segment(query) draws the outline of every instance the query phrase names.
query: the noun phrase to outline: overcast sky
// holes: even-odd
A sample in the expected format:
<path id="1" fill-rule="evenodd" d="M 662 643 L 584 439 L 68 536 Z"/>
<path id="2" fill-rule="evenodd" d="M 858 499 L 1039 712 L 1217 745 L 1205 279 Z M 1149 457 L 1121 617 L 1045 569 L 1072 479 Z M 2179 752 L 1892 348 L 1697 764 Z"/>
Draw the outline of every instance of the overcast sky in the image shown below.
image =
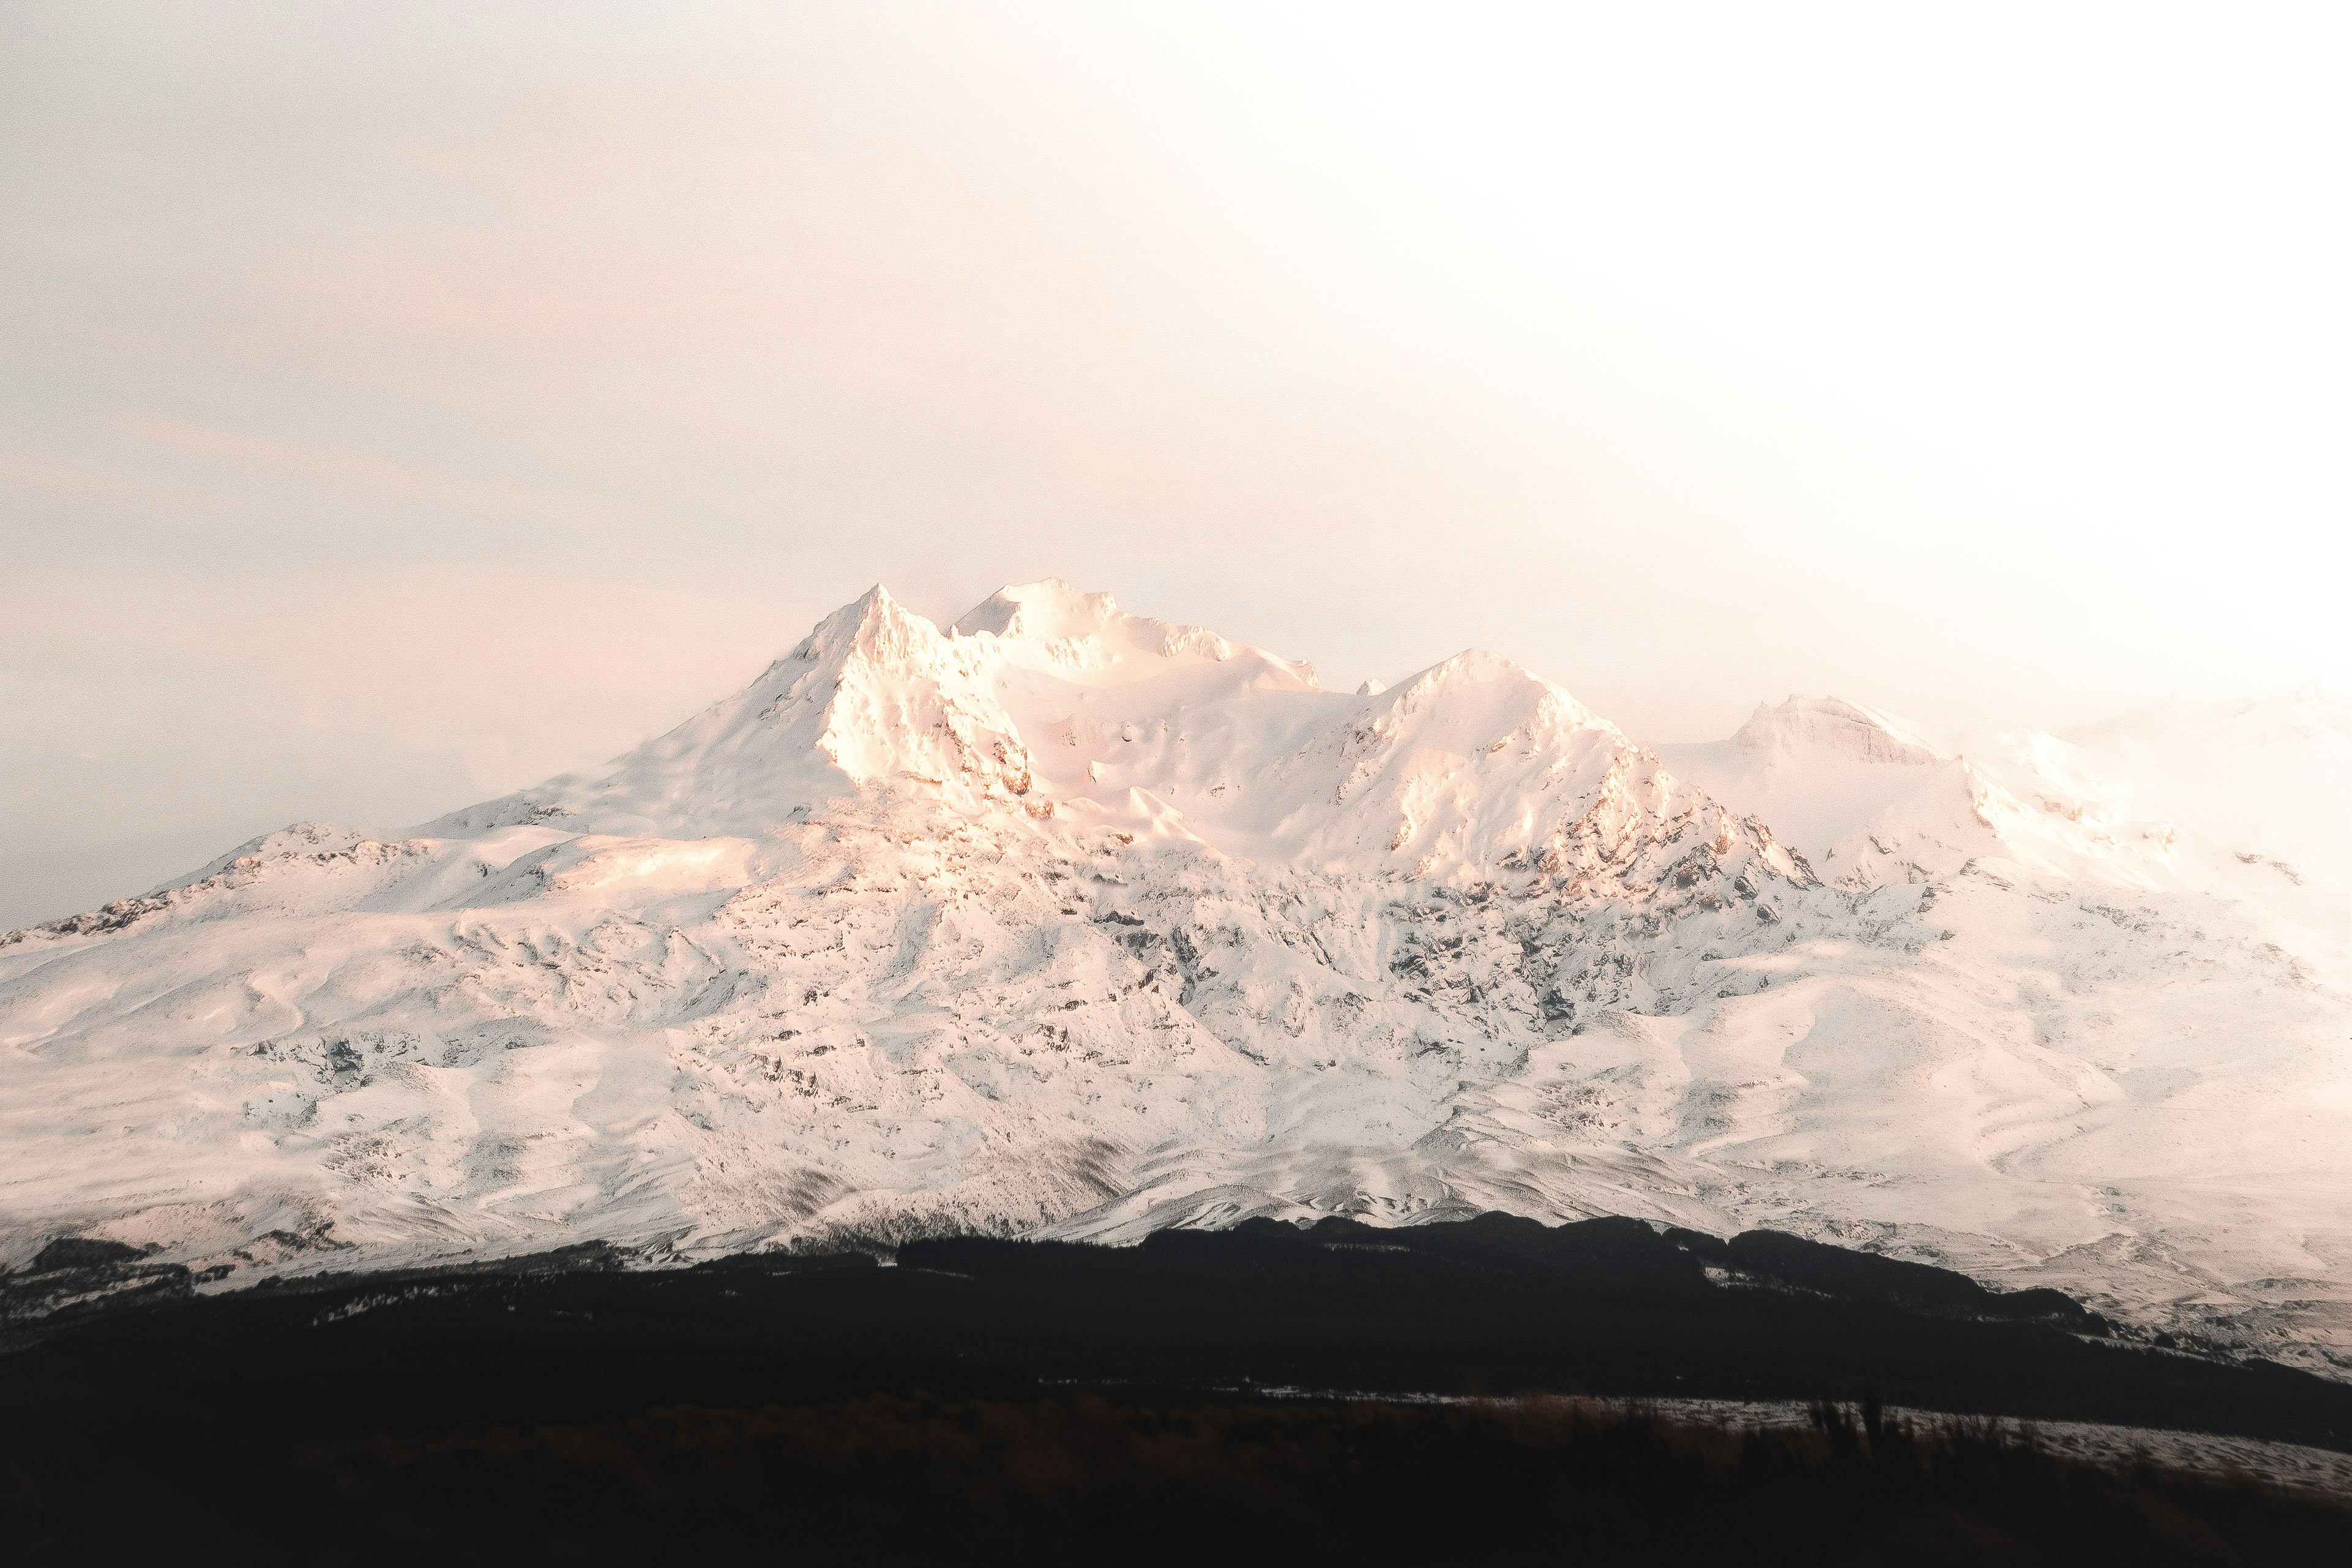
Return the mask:
<path id="1" fill-rule="evenodd" d="M 735 687 L 873 581 L 944 620 L 1003 583 L 1051 574 L 1317 663 L 1333 686 L 1397 677 L 1472 644 L 1517 656 L 1651 742 L 1721 736 L 1762 698 L 1833 690 L 1943 728 L 2075 724 L 2166 693 L 2352 678 L 2344 605 L 2350 96 L 2341 8 L 1602 6 L 645 5 L 0 5 L 0 926 L 93 907 L 300 817 L 387 830 L 615 752 Z"/>

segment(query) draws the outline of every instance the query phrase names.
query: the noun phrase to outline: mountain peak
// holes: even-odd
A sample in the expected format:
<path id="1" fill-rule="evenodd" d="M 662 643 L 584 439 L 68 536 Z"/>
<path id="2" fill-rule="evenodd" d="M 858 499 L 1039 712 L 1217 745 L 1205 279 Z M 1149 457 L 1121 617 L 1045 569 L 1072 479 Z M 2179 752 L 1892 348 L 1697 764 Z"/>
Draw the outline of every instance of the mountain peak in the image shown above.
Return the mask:
<path id="1" fill-rule="evenodd" d="M 941 640 L 938 628 L 929 620 L 906 608 L 878 583 L 866 593 L 822 619 L 786 659 L 821 665 L 838 663 L 858 653 L 887 660 L 904 659 Z"/>
<path id="2" fill-rule="evenodd" d="M 972 644 L 950 637 L 877 585 L 822 620 L 796 647 L 741 691 L 621 758 L 614 773 L 585 787 L 550 788 L 539 805 L 557 805 L 599 832 L 671 835 L 763 832 L 795 809 L 895 781 L 926 786 L 945 798 L 967 802 L 1024 795 L 1031 785 L 1026 748 L 993 691 L 992 665 Z"/>
<path id="3" fill-rule="evenodd" d="M 1812 697 L 1794 693 L 1777 707 L 1762 702 L 1733 738 L 1738 752 L 1824 755 L 1862 762 L 1924 765 L 1948 760 L 1948 754 L 1919 728 L 1885 711 L 1832 696 Z"/>
<path id="4" fill-rule="evenodd" d="M 1474 712 L 1490 700 L 1501 701 L 1507 708 L 1523 701 L 1532 704 L 1525 718 L 1540 728 L 1563 731 L 1592 730 L 1623 740 L 1618 727 L 1586 706 L 1565 688 L 1502 654 L 1476 647 L 1465 649 L 1425 669 L 1400 687 L 1382 689 L 1389 705 L 1397 713 L 1409 713 L 1441 700 L 1452 712 Z"/>
<path id="5" fill-rule="evenodd" d="M 1105 630 L 1117 619 L 1126 619 L 1110 593 L 1085 593 L 1060 577 L 1048 577 L 1026 584 L 1004 585 L 955 622 L 952 630 L 967 635 L 988 632 L 1002 637 L 1040 641 L 1087 637 Z"/>
<path id="6" fill-rule="evenodd" d="M 1168 622 L 1123 611 L 1109 593 L 1080 591 L 1063 579 L 1051 577 L 1027 584 L 1005 585 L 957 620 L 951 629 L 961 637 L 992 636 L 1003 643 L 1037 651 L 1021 658 L 1024 662 L 1040 656 L 1053 666 L 1067 670 L 1112 668 L 1134 658 L 1196 658 L 1222 663 L 1236 657 L 1238 647 L 1206 627 Z M 1285 666 L 1304 673 L 1305 665 L 1286 659 Z"/>

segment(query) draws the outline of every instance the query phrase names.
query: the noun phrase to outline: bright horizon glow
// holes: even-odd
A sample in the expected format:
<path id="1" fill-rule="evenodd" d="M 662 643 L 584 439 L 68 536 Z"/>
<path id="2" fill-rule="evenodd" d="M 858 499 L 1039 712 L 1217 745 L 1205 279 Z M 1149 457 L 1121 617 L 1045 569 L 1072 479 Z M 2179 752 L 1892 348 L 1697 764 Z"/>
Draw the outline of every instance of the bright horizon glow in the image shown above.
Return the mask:
<path id="1" fill-rule="evenodd" d="M 1003 583 L 1051 575 L 1316 663 L 1332 687 L 1396 678 L 1474 644 L 1519 658 L 1646 742 L 1714 739 L 1790 690 L 1846 695 L 1939 729 L 2079 725 L 2165 695 L 2352 680 L 2343 608 L 2352 258 L 2344 21 L 2326 9 L 1974 8 L 1951 12 L 1076 5 L 1005 6 L 590 7 L 248 7 L 200 22 L 175 6 L 22 6 L 0 67 L 0 926 L 133 892 L 288 819 L 343 818 L 381 832 L 613 753 L 721 696 L 876 580 L 942 625 Z"/>

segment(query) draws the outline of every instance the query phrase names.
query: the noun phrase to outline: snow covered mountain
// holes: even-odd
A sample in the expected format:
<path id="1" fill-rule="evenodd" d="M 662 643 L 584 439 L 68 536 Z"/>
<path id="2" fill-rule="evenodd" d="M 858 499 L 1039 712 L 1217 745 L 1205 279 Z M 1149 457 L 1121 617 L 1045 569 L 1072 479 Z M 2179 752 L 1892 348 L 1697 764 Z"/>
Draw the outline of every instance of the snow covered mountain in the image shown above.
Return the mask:
<path id="1" fill-rule="evenodd" d="M 2352 1366 L 2352 1086 L 2346 900 L 2307 795 L 2341 794 L 2342 704 L 2267 710 L 2246 780 L 2283 803 L 2251 812 L 2208 732 L 2247 717 L 2174 714 L 2094 735 L 1939 739 L 1860 704 L 1794 698 L 1715 746 L 1648 748 L 1508 658 L 1473 650 L 1387 689 L 1327 692 L 1310 667 L 1048 582 L 1004 589 L 944 630 L 877 590 L 832 616 L 746 689 L 591 777 L 562 777 L 384 840 L 308 824 L 268 836 L 153 893 L 0 940 L 0 1266 L 68 1233 L 127 1240 L 220 1277 L 615 1240 L 649 1259 L 964 1228 L 1130 1239 L 1158 1226 L 1339 1211 L 1395 1224 L 1497 1207 L 1538 1215 L 1626 1213 L 1717 1230 L 1767 1224 L 2076 1292 L 2121 1315 Z M 2164 771 L 2184 744 L 2207 773 Z"/>

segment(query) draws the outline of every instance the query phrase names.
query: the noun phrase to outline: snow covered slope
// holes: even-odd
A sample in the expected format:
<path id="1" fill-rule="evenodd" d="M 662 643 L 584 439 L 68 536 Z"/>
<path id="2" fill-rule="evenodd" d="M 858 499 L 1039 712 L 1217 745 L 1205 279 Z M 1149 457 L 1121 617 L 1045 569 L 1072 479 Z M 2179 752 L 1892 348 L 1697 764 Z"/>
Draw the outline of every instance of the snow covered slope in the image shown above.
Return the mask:
<path id="1" fill-rule="evenodd" d="M 1841 886 L 1858 889 L 1948 875 L 1980 859 L 2023 872 L 2146 888 L 2174 886 L 2183 876 L 2173 852 L 2179 831 L 2169 822 L 2121 818 L 2114 806 L 2085 793 L 2096 787 L 2082 760 L 2052 736 L 2032 733 L 2000 736 L 1968 750 L 1949 749 L 1917 727 L 1875 709 L 1837 699 L 1792 696 L 1777 707 L 1765 705 L 1726 743 L 1661 748 L 1674 765 L 1723 798 L 1767 816 Z"/>
<path id="2" fill-rule="evenodd" d="M 652 1258 L 960 1227 L 1128 1238 L 1160 1226 L 1335 1211 L 1397 1223 L 1492 1208 L 1544 1215 L 1626 1212 L 1717 1230 L 1765 1223 L 2086 1294 L 2115 1311 L 2317 1358 L 2352 1354 L 2352 1091 L 2344 910 L 2271 838 L 2163 815 L 2158 737 L 2011 737 L 1955 746 L 1859 704 L 1794 699 L 1715 747 L 1644 749 L 1550 681 L 1475 650 L 1385 689 L 1327 692 L 1310 667 L 1049 582 L 1003 589 L 944 631 L 877 590 L 830 617 L 745 689 L 590 777 L 562 777 L 384 841 L 316 825 L 268 836 L 163 889 L 0 941 L 0 1265 L 61 1234 L 106 1235 L 227 1276 L 617 1240 Z M 2343 732 L 2323 723 L 2284 750 L 2326 765 Z"/>

